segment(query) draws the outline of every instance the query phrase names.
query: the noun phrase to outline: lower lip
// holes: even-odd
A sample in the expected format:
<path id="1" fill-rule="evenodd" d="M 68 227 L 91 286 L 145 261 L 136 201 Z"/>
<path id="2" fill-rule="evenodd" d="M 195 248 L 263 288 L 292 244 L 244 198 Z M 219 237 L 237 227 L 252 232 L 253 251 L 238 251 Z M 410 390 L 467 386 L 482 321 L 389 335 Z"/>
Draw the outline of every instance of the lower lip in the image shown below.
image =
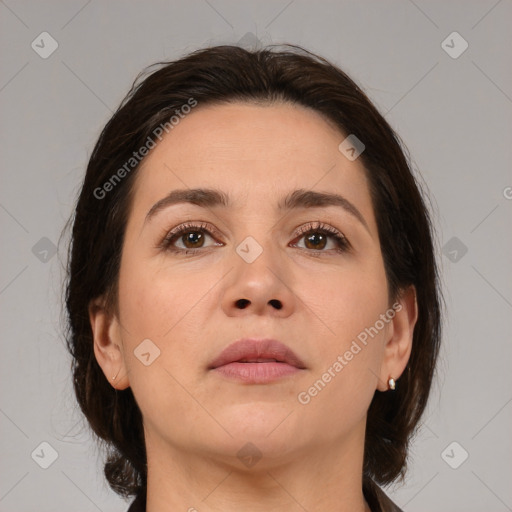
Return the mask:
<path id="1" fill-rule="evenodd" d="M 245 363 L 239 362 L 233 362 L 213 369 L 226 377 L 248 383 L 252 383 L 256 384 L 267 383 L 278 380 L 285 377 L 294 375 L 300 371 L 300 369 L 287 363 L 277 362 Z"/>

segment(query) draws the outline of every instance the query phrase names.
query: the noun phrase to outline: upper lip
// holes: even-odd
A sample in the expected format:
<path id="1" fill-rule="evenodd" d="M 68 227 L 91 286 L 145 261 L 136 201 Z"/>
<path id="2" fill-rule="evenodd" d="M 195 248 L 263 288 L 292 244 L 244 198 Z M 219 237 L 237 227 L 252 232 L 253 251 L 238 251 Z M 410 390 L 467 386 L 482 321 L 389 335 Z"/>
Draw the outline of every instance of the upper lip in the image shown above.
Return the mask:
<path id="1" fill-rule="evenodd" d="M 241 339 L 231 344 L 222 351 L 210 364 L 209 369 L 213 369 L 233 362 L 241 362 L 249 360 L 268 359 L 273 359 L 279 362 L 283 362 L 301 369 L 306 368 L 301 359 L 288 347 L 284 344 L 274 339 L 259 339 L 251 338 L 249 339 Z"/>

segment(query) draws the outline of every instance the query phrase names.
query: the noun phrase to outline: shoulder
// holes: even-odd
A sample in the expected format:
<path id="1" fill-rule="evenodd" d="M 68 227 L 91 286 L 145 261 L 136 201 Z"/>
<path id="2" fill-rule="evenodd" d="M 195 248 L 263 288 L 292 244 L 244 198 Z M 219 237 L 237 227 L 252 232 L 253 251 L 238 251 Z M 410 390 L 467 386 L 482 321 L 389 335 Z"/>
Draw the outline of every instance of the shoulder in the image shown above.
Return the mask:
<path id="1" fill-rule="evenodd" d="M 372 512 L 403 512 L 386 494 L 376 483 L 371 480 L 366 480 L 363 485 L 363 492 L 366 500 Z"/>

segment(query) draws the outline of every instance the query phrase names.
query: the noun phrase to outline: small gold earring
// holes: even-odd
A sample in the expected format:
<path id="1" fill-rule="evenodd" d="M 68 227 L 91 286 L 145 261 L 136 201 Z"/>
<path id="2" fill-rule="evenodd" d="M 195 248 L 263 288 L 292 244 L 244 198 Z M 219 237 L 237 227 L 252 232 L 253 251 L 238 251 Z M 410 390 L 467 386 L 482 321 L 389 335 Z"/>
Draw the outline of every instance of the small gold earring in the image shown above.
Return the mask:
<path id="1" fill-rule="evenodd" d="M 395 380 L 393 378 L 389 378 L 388 383 L 390 391 L 391 390 L 395 390 L 396 384 L 395 385 Z"/>
<path id="2" fill-rule="evenodd" d="M 118 371 L 112 378 L 113 381 L 115 381 L 120 372 L 120 370 L 118 370 Z"/>

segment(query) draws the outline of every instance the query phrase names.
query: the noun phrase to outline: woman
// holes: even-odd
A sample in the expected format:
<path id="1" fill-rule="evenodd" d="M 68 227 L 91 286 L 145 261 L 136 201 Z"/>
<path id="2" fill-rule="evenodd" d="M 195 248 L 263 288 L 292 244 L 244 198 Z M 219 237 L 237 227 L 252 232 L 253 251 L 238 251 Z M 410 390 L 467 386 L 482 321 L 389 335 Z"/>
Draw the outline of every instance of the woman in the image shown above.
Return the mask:
<path id="1" fill-rule="evenodd" d="M 67 293 L 69 324 L 68 345 L 73 357 L 74 386 L 78 402 L 92 429 L 109 449 L 104 473 L 111 487 L 123 497 L 135 496 L 129 512 L 267 510 L 399 511 L 379 487 L 404 476 L 409 441 L 426 405 L 441 339 L 440 295 L 430 216 L 399 139 L 358 86 L 336 66 L 296 46 L 283 48 L 251 52 L 231 45 L 203 49 L 174 62 L 167 63 L 135 85 L 102 132 L 91 157 L 74 215 Z"/>

